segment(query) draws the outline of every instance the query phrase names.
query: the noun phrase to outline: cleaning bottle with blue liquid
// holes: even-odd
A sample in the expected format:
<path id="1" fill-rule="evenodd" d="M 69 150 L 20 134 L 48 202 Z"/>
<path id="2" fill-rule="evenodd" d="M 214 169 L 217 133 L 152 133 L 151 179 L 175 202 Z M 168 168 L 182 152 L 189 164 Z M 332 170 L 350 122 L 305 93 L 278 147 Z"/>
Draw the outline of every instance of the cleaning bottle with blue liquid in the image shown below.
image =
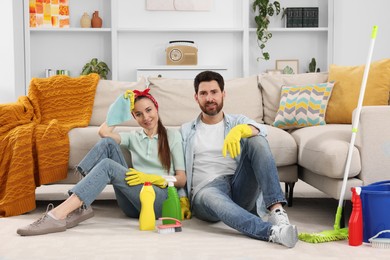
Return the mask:
<path id="1" fill-rule="evenodd" d="M 163 176 L 166 180 L 168 182 L 168 186 L 167 191 L 168 195 L 167 199 L 163 202 L 162 209 L 162 217 L 174 218 L 180 221 L 182 220 L 181 215 L 181 210 L 179 196 L 176 187 L 174 186 L 174 182 L 178 180 L 173 176 Z M 175 224 L 174 220 L 165 219 L 163 222 L 164 225 L 169 224 Z"/>

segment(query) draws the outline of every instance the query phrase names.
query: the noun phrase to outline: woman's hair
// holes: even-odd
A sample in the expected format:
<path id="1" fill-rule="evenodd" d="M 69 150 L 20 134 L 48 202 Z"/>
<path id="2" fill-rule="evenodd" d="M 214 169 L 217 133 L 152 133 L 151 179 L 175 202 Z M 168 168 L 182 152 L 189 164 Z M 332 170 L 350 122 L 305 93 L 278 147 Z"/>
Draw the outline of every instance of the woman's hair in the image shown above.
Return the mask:
<path id="1" fill-rule="evenodd" d="M 160 118 L 159 116 L 158 121 L 157 133 L 158 135 L 158 156 L 161 163 L 163 167 L 167 172 L 169 174 L 170 169 L 171 165 L 171 156 L 170 149 L 168 141 L 167 131 Z M 139 96 L 135 98 L 134 103 L 144 98 L 150 98 L 146 96 Z M 157 108 L 153 100 L 151 100 L 155 107 Z"/>

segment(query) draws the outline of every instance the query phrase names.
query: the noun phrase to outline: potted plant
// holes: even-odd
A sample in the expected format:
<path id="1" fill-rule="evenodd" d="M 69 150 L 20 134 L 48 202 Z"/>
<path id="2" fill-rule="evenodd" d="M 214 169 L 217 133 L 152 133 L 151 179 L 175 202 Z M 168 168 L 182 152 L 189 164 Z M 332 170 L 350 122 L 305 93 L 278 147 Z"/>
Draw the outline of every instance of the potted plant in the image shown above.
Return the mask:
<path id="1" fill-rule="evenodd" d="M 269 60 L 270 56 L 269 53 L 264 51 L 265 45 L 270 38 L 272 38 L 272 33 L 267 30 L 270 22 L 269 17 L 274 15 L 274 14 L 278 15 L 280 12 L 280 3 L 277 1 L 270 2 L 269 0 L 255 0 L 253 3 L 253 10 L 256 14 L 257 10 L 259 14 L 255 16 L 255 20 L 257 27 L 256 33 L 257 35 L 257 42 L 262 54 L 262 58 L 265 60 Z"/>
<path id="2" fill-rule="evenodd" d="M 309 72 L 316 72 L 316 62 L 315 58 L 312 58 L 311 62 L 309 64 Z"/>
<path id="3" fill-rule="evenodd" d="M 98 59 L 97 58 L 93 58 L 90 62 L 86 63 L 82 69 L 81 75 L 87 75 L 91 73 L 96 73 L 103 79 L 107 79 L 107 75 L 110 70 L 106 63 L 102 61 L 98 61 Z"/>

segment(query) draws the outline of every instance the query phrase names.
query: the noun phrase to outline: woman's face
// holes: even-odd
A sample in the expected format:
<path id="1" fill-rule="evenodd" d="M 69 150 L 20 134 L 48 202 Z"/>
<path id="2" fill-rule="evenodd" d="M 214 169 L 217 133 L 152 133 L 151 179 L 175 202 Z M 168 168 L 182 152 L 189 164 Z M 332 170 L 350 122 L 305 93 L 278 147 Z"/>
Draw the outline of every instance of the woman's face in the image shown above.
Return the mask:
<path id="1" fill-rule="evenodd" d="M 140 126 L 146 130 L 149 131 L 153 130 L 153 132 L 157 133 L 158 117 L 158 112 L 153 102 L 148 98 L 141 98 L 136 101 L 134 105 L 134 109 L 132 113 L 134 117 Z"/>

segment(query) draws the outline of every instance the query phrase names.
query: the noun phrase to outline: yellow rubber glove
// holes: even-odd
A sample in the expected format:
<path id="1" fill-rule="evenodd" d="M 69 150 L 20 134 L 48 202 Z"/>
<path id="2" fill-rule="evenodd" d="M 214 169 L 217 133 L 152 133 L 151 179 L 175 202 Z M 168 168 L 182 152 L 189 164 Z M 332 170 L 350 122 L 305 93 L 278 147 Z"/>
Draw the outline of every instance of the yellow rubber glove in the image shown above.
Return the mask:
<path id="1" fill-rule="evenodd" d="M 134 108 L 134 94 L 132 90 L 126 90 L 125 95 L 124 93 L 124 98 L 130 98 L 130 110 L 131 112 Z"/>
<path id="2" fill-rule="evenodd" d="M 241 138 L 244 138 L 252 136 L 252 130 L 249 125 L 245 124 L 241 124 L 232 128 L 225 138 L 222 153 L 225 158 L 228 150 L 231 157 L 232 158 L 233 158 L 237 157 L 240 153 L 241 152 L 240 143 Z"/>
<path id="3" fill-rule="evenodd" d="M 155 185 L 161 188 L 166 188 L 167 184 L 166 180 L 162 177 L 158 175 L 148 174 L 138 171 L 130 167 L 128 173 L 127 171 L 125 180 L 129 186 L 133 186 L 141 184 L 143 184 L 146 182 L 150 182 Z"/>
<path id="4" fill-rule="evenodd" d="M 189 219 L 192 217 L 192 214 L 190 210 L 190 206 L 189 199 L 186 197 L 180 197 L 180 204 L 181 208 L 182 220 Z"/>

